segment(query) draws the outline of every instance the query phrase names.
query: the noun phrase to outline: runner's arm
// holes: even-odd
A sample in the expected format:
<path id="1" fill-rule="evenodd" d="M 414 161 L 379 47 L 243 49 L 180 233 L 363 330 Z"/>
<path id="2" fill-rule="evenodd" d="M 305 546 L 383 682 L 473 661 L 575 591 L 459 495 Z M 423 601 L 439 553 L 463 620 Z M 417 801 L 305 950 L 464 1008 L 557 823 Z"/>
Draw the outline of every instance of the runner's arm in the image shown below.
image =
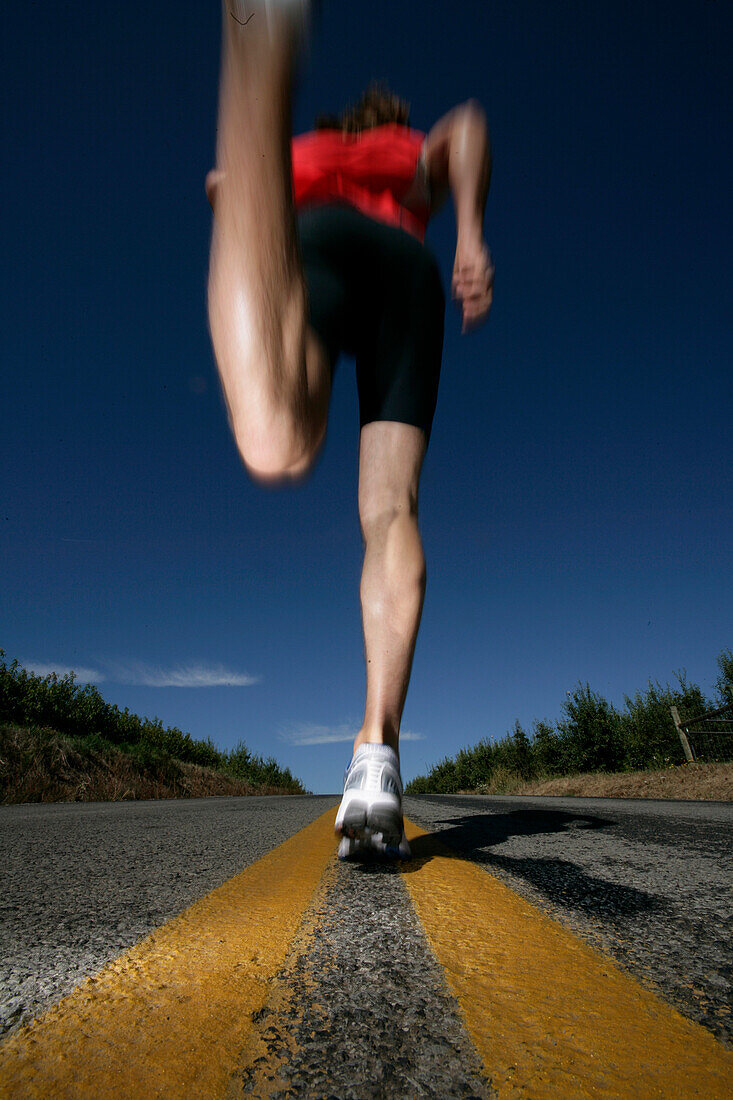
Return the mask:
<path id="1" fill-rule="evenodd" d="M 432 197 L 431 214 L 436 213 L 452 190 L 458 231 L 482 229 L 483 215 L 488 194 L 491 172 L 491 152 L 486 115 L 477 100 L 472 99 L 450 111 L 437 122 L 427 135 L 423 148 Z"/>

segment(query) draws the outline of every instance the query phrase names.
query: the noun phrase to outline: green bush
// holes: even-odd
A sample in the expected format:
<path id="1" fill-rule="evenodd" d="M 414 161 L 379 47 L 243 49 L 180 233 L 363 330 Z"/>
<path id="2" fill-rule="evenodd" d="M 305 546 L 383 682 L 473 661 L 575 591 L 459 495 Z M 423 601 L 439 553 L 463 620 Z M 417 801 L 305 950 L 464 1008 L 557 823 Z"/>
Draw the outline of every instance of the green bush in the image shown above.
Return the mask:
<path id="1" fill-rule="evenodd" d="M 415 778 L 405 788 L 408 794 L 453 793 L 463 790 L 506 787 L 509 782 L 584 772 L 608 772 L 654 769 L 684 763 L 684 756 L 669 708 L 676 705 L 685 718 L 733 703 L 733 651 L 726 649 L 716 658 L 720 673 L 716 682 L 717 704 L 707 700 L 698 685 L 688 683 L 684 672 L 676 674 L 679 686 L 673 689 L 649 682 L 646 692 L 637 692 L 633 698 L 625 695 L 625 708 L 621 713 L 587 684 L 578 684 L 562 705 L 563 716 L 554 729 L 547 721 L 536 721 L 531 736 L 516 722 L 512 732 L 494 742 L 484 739 L 472 748 L 462 748 L 453 760 L 446 757 L 432 768 L 427 775 Z"/>
<path id="2" fill-rule="evenodd" d="M 179 771 L 176 760 L 231 774 L 250 783 L 254 787 L 277 787 L 303 794 L 302 784 L 272 758 L 252 757 L 242 742 L 230 753 L 219 751 L 210 738 L 198 741 L 176 727 L 165 728 L 159 718 L 142 718 L 105 701 L 95 686 L 78 686 L 74 672 L 61 676 L 55 673 L 40 677 L 21 668 L 17 660 L 6 664 L 4 651 L 0 648 L 0 721 L 35 727 L 46 727 L 97 749 L 106 756 L 114 746 L 130 754 L 147 767 L 170 779 L 177 778 Z"/>
<path id="3" fill-rule="evenodd" d="M 733 705 L 733 651 L 729 648 L 721 653 L 717 658 L 720 674 L 715 682 L 715 685 L 718 697 L 717 701 L 718 705 L 715 709 L 721 708 L 726 706 Z"/>
<path id="4" fill-rule="evenodd" d="M 546 721 L 536 721 L 534 728 L 532 740 L 532 754 L 536 776 L 545 775 L 560 774 L 561 762 L 561 737 Z"/>
<path id="5" fill-rule="evenodd" d="M 623 759 L 619 714 L 604 698 L 591 690 L 590 685 L 577 686 L 562 705 L 566 718 L 558 724 L 561 741 L 562 755 L 566 771 L 570 773 L 599 771 L 606 772 L 618 770 Z"/>
<path id="6" fill-rule="evenodd" d="M 700 712 L 706 707 L 699 697 L 699 688 L 691 693 L 682 681 L 682 691 L 672 691 L 650 681 L 646 693 L 637 692 L 633 699 L 625 695 L 625 711 L 621 717 L 622 736 L 625 750 L 623 765 L 623 770 L 641 770 L 645 768 L 659 768 L 685 763 L 685 757 L 669 710 L 672 705 L 678 705 L 683 713 Z"/>

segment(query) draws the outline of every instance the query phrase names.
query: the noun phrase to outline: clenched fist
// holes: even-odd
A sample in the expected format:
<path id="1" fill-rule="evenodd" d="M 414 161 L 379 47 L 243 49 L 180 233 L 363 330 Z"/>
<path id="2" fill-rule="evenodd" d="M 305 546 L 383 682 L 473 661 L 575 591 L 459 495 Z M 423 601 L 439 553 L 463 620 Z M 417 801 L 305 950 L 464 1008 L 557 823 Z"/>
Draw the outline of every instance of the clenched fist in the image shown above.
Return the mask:
<path id="1" fill-rule="evenodd" d="M 462 335 L 476 327 L 486 319 L 492 304 L 494 276 L 494 267 L 488 247 L 480 233 L 458 237 L 452 281 L 452 299 L 462 305 L 463 318 Z"/>

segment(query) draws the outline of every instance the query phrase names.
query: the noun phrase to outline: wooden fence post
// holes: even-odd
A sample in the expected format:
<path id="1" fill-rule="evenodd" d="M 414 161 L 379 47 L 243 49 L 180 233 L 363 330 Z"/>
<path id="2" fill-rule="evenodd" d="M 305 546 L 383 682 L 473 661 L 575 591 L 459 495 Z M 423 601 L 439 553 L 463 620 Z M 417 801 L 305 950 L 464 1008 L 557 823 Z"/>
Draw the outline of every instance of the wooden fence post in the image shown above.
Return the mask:
<path id="1" fill-rule="evenodd" d="M 673 719 L 687 762 L 694 763 L 694 757 L 685 731 L 682 726 L 678 710 L 676 706 L 671 706 L 670 709 Z"/>

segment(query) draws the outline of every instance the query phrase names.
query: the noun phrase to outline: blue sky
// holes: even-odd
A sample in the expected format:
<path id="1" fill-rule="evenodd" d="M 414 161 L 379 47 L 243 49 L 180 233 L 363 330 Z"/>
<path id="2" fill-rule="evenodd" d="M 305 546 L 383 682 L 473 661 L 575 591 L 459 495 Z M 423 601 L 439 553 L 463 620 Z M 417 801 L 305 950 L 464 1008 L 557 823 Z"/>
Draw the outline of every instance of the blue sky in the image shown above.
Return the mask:
<path id="1" fill-rule="evenodd" d="M 378 77 L 412 103 L 411 126 L 425 131 L 453 105 L 476 96 L 488 115 L 495 163 L 484 228 L 496 267 L 495 302 L 488 324 L 464 337 L 449 292 L 456 236 L 450 201 L 427 229 L 449 297 L 440 395 L 419 498 L 429 583 L 403 725 L 403 772 L 406 779 L 482 737 L 502 737 L 518 720 L 558 720 L 566 691 L 585 681 L 618 706 L 651 678 L 672 682 L 679 668 L 711 694 L 719 652 L 733 643 L 731 423 L 731 133 L 733 10 L 721 2 L 503 2 L 326 3 L 295 103 L 295 132 L 306 132 L 319 111 L 336 112 Z M 207 332 L 206 285 L 211 218 L 202 183 L 214 156 L 220 35 L 219 7 L 190 0 L 171 5 L 132 0 L 119 10 L 81 0 L 72 5 L 13 5 L 5 14 L 2 59 L 11 110 L 5 112 L 2 460 L 0 647 L 29 667 L 80 670 L 111 701 L 230 748 L 242 737 L 253 751 L 278 757 L 315 792 L 336 792 L 363 714 L 364 672 L 358 589 L 362 552 L 356 504 L 358 409 L 352 359 L 338 364 L 326 448 L 310 480 L 297 489 L 265 490 L 248 480 L 229 433 Z"/>

